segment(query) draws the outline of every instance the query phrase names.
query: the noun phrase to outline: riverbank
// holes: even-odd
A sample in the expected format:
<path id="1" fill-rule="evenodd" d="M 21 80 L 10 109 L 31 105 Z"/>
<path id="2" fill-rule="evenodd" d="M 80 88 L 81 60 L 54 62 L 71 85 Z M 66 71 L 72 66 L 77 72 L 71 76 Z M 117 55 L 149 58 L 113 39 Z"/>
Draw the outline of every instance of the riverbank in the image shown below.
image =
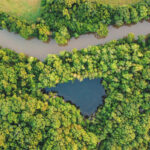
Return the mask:
<path id="1" fill-rule="evenodd" d="M 5 30 L 1 30 L 0 33 L 0 45 L 5 48 L 9 48 L 19 53 L 25 53 L 26 55 L 36 57 L 41 60 L 45 60 L 43 59 L 46 58 L 48 54 L 58 54 L 62 51 L 65 50 L 70 51 L 74 48 L 80 49 L 85 48 L 89 46 L 94 45 L 103 44 L 112 40 L 116 40 L 128 35 L 128 33 L 134 33 L 136 38 L 139 34 L 146 35 L 149 33 L 150 33 L 150 22 L 144 21 L 133 25 L 127 26 L 123 26 L 119 28 L 115 28 L 114 26 L 109 26 L 109 35 L 105 38 L 101 39 L 97 39 L 94 35 L 95 34 L 89 34 L 81 35 L 78 39 L 72 38 L 68 43 L 68 45 L 64 46 L 60 46 L 54 41 L 56 40 L 52 40 L 48 43 L 44 43 L 41 41 L 35 38 L 30 40 L 26 40 L 19 35 L 14 33 L 9 32 Z"/>

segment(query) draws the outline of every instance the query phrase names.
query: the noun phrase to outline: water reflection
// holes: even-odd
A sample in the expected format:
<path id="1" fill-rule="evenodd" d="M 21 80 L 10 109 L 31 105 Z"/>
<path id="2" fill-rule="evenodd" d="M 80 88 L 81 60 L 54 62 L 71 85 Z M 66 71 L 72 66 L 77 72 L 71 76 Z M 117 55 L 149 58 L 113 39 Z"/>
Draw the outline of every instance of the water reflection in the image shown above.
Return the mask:
<path id="1" fill-rule="evenodd" d="M 90 115 L 96 111 L 97 107 L 103 103 L 103 96 L 105 95 L 105 91 L 103 87 L 100 83 L 100 79 L 88 80 L 90 79 L 85 79 L 81 82 L 77 80 L 75 80 L 72 84 L 72 81 L 63 84 L 59 84 L 55 87 L 51 88 L 46 88 L 46 92 L 47 91 L 59 92 L 58 93 L 59 96 L 63 96 L 65 100 L 70 101 L 76 105 L 76 106 L 80 107 L 82 114 L 86 115 Z"/>

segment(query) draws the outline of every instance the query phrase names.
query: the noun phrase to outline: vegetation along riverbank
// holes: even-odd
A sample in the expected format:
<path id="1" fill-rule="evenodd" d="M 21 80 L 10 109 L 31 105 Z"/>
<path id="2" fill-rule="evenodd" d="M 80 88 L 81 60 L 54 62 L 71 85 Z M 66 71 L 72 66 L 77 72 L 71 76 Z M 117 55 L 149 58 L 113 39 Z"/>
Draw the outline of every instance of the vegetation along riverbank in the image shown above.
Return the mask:
<path id="1" fill-rule="evenodd" d="M 12 5 L 12 0 L 9 1 L 3 0 L 0 3 L 0 26 L 5 29 L 18 33 L 26 39 L 33 37 L 36 37 L 43 41 L 48 41 L 50 36 L 55 39 L 57 43 L 62 45 L 66 44 L 68 40 L 72 37 L 78 37 L 79 35 L 91 32 L 96 32 L 98 36 L 103 37 L 107 36 L 108 32 L 107 25 L 113 25 L 120 26 L 126 24 L 136 23 L 144 19 L 147 20 L 150 18 L 150 0 L 143 0 L 139 1 L 134 0 L 129 2 L 128 0 L 124 1 L 124 3 L 115 0 L 110 3 L 110 5 L 107 5 L 109 1 L 89 0 L 60 0 L 56 1 L 52 0 L 41 0 L 41 4 L 39 0 L 26 1 L 22 0 L 17 2 L 18 5 Z M 30 11 L 26 13 L 26 10 Z M 34 3 L 30 2 L 34 1 Z"/>
<path id="2" fill-rule="evenodd" d="M 56 150 L 60 149 L 67 150 L 71 149 L 76 150 L 80 149 L 83 150 L 94 150 L 92 149 L 107 150 L 119 149 L 126 150 L 140 150 L 138 149 L 146 150 L 150 149 L 150 78 L 150 38 L 145 39 L 142 35 L 136 41 L 133 34 L 129 34 L 127 38 L 112 41 L 104 45 L 92 46 L 79 51 L 75 49 L 71 52 L 63 52 L 59 55 L 51 54 L 42 62 L 33 57 L 27 57 L 23 54 L 18 54 L 8 49 L 0 48 L 0 149 L 41 149 L 45 150 L 50 149 Z M 80 114 L 80 110 L 73 105 L 64 101 L 62 98 L 56 96 L 52 93 L 44 94 L 41 92 L 43 88 L 52 87 L 59 83 L 63 83 L 77 79 L 81 81 L 85 78 L 93 79 L 96 78 L 103 78 L 102 84 L 106 91 L 107 96 L 104 105 L 99 107 L 93 118 L 85 118 Z"/>

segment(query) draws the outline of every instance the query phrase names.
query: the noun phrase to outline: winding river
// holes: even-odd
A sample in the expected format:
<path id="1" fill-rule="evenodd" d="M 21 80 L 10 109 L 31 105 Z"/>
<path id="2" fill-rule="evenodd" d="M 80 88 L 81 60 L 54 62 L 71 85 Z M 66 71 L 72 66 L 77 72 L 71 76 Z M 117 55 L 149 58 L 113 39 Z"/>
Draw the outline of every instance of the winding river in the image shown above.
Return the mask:
<path id="1" fill-rule="evenodd" d="M 52 40 L 48 43 L 44 43 L 38 39 L 34 38 L 30 40 L 26 40 L 21 37 L 17 34 L 13 33 L 11 33 L 5 30 L 1 30 L 0 33 L 0 45 L 5 48 L 8 48 L 14 50 L 19 53 L 24 53 L 29 56 L 37 57 L 39 59 L 43 61 L 45 57 L 49 54 L 59 54 L 59 52 L 65 50 L 70 51 L 74 48 L 81 49 L 93 45 L 103 44 L 112 40 L 118 39 L 128 35 L 128 33 L 134 33 L 136 37 L 141 34 L 146 35 L 150 32 L 150 22 L 144 21 L 130 26 L 123 26 L 119 28 L 116 28 L 112 26 L 109 26 L 109 35 L 105 38 L 101 39 L 97 39 L 94 35 L 95 34 L 88 34 L 82 35 L 77 39 L 73 38 L 69 41 L 67 46 L 58 46 L 55 41 L 56 40 Z M 70 101 L 79 107 L 83 115 L 89 115 L 95 112 L 98 106 L 103 104 L 103 100 L 102 96 L 106 95 L 105 94 L 105 91 L 103 87 L 100 83 L 100 79 L 88 80 L 90 79 L 86 79 L 82 82 L 79 82 L 77 79 L 72 85 L 71 81 L 65 84 L 59 84 L 54 88 L 49 88 L 48 91 L 54 91 L 58 92 L 58 95 L 62 96 L 67 100 L 72 100 Z"/>
<path id="2" fill-rule="evenodd" d="M 118 39 L 128 35 L 128 33 L 134 33 L 136 37 L 141 34 L 146 35 L 149 33 L 150 33 L 150 22 L 144 21 L 133 25 L 127 26 L 123 26 L 119 28 L 116 28 L 112 26 L 109 26 L 109 35 L 105 38 L 101 39 L 97 39 L 94 35 L 95 34 L 88 34 L 82 35 L 77 39 L 73 38 L 69 41 L 67 46 L 58 46 L 58 44 L 52 38 L 51 41 L 48 43 L 44 43 L 41 41 L 35 38 L 34 38 L 30 40 L 26 40 L 21 37 L 17 34 L 13 33 L 11 33 L 5 30 L 1 30 L 0 33 L 0 45 L 5 48 L 9 48 L 16 51 L 16 52 L 21 53 L 21 52 L 27 54 L 25 55 L 36 57 L 41 60 L 44 60 L 48 54 L 59 54 L 59 52 L 65 50 L 70 51 L 74 48 L 80 49 L 85 48 L 91 45 L 94 45 L 103 44 L 112 40 Z"/>

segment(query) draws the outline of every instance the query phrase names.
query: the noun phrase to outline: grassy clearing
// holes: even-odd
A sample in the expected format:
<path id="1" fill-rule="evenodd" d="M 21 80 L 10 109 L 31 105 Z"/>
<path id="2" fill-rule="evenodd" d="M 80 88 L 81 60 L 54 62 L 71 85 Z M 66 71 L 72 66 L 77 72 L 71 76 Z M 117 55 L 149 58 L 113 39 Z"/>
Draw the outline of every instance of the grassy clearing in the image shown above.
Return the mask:
<path id="1" fill-rule="evenodd" d="M 23 19 L 25 19 L 30 22 L 32 22 L 36 21 L 37 17 L 40 16 L 40 8 L 41 0 L 0 0 L 0 11 L 5 12 L 6 12 L 11 15 L 17 16 Z M 142 0 L 87 0 L 90 1 L 96 1 L 103 4 L 109 4 L 115 6 L 125 5 L 135 3 L 140 1 Z"/>
<path id="2" fill-rule="evenodd" d="M 0 11 L 5 12 L 7 12 L 9 14 L 20 17 L 20 18 L 25 19 L 31 22 L 34 22 L 36 19 L 40 14 L 40 8 L 41 0 L 0 0 Z"/>
<path id="3" fill-rule="evenodd" d="M 137 3 L 138 2 L 142 0 L 88 0 L 91 1 L 96 1 L 103 4 L 109 4 L 115 6 L 125 5 Z"/>

